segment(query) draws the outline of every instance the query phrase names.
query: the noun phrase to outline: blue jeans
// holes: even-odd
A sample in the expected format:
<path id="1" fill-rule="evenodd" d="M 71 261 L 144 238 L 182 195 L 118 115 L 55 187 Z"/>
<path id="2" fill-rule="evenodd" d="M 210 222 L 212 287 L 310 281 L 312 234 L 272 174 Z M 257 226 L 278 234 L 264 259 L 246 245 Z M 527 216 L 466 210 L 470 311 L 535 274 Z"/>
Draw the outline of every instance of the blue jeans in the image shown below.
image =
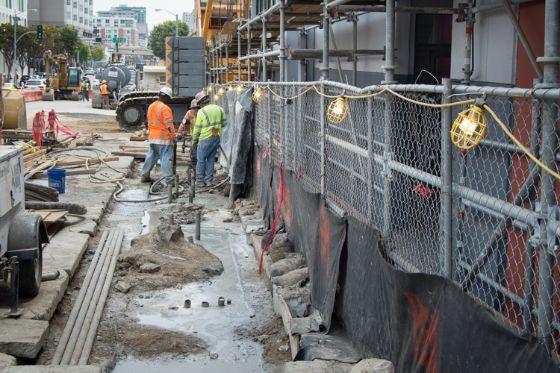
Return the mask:
<path id="1" fill-rule="evenodd" d="M 156 164 L 159 158 L 162 169 L 162 172 L 167 181 L 172 181 L 173 177 L 172 167 L 173 157 L 173 145 L 149 144 L 148 154 L 147 154 L 142 170 L 142 176 L 148 177 L 151 171 Z"/>
<path id="2" fill-rule="evenodd" d="M 220 137 L 212 137 L 207 139 L 199 141 L 197 149 L 197 157 L 196 174 L 196 178 L 198 182 L 204 182 L 211 183 L 213 180 L 213 176 L 215 157 L 220 144 Z"/>

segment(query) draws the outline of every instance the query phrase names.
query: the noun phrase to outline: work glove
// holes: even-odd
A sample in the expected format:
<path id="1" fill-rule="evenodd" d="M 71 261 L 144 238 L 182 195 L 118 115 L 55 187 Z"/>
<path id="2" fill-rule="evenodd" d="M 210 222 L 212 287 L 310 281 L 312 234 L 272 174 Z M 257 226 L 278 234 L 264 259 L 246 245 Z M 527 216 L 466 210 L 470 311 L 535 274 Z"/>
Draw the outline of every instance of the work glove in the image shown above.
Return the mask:
<path id="1" fill-rule="evenodd" d="M 196 161 L 197 157 L 197 143 L 193 143 L 193 144 L 190 151 L 190 157 L 192 161 Z"/>
<path id="2" fill-rule="evenodd" d="M 184 117 L 181 123 L 184 127 L 187 123 L 187 119 L 185 118 Z"/>

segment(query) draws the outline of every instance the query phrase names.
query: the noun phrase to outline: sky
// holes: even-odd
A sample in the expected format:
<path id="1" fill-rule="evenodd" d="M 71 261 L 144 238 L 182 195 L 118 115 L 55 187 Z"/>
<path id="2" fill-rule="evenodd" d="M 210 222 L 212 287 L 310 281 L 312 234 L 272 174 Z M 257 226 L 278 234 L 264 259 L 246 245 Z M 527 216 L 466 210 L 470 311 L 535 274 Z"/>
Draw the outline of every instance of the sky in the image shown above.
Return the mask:
<path id="1" fill-rule="evenodd" d="M 93 3 L 94 12 L 102 10 L 108 10 L 113 6 L 121 5 L 122 4 L 130 6 L 145 6 L 147 9 L 147 22 L 150 29 L 156 25 L 169 20 L 175 20 L 174 16 L 166 12 L 156 12 L 155 9 L 161 8 L 166 9 L 174 13 L 179 14 L 180 19 L 183 12 L 189 12 L 193 10 L 194 6 L 194 0 L 94 0 Z"/>

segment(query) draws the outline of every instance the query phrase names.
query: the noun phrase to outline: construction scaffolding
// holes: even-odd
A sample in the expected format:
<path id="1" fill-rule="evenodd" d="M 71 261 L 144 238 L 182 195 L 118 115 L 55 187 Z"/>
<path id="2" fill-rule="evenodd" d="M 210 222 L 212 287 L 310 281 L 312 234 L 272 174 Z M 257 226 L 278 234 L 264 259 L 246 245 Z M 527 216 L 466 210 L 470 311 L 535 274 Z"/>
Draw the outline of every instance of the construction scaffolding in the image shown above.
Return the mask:
<path id="1" fill-rule="evenodd" d="M 472 71 L 471 60 L 465 58 L 463 83 L 453 85 L 448 78 L 438 85 L 395 84 L 395 16 L 397 12 L 421 12 L 458 15 L 469 25 L 476 10 L 472 2 L 452 8 L 435 8 L 400 6 L 393 0 L 383 2 L 340 0 L 317 2 L 280 0 L 249 19 L 238 19 L 209 49 L 211 86 L 250 88 L 261 91 L 256 104 L 255 127 L 257 145 L 269 150 L 272 161 L 298 174 L 309 191 L 322 194 L 333 209 L 376 227 L 382 232 L 386 255 L 395 266 L 405 271 L 436 274 L 451 280 L 469 294 L 498 313 L 523 336 L 536 336 L 552 354 L 560 354 L 560 302 L 557 255 L 560 232 L 560 213 L 557 200 L 558 178 L 544 168 L 557 172 L 560 153 L 558 126 L 560 119 L 558 79 L 560 9 L 559 0 L 545 0 L 544 57 L 536 58 L 513 13 L 511 3 L 504 0 L 501 8 L 509 15 L 537 78 L 533 89 L 469 86 Z M 475 149 L 468 151 L 453 148 L 449 134 L 452 120 L 464 106 L 457 103 L 466 98 L 483 97 L 485 103 L 506 124 L 501 129 L 496 118 L 490 120 L 490 131 Z M 367 12 L 385 12 L 385 50 L 362 50 L 357 47 L 357 17 Z M 383 55 L 383 84 L 357 89 L 357 58 L 361 55 Z M 321 59 L 319 82 L 286 82 L 286 63 L 288 59 L 300 60 Z M 305 30 L 322 27 L 322 49 L 287 49 L 286 31 Z M 353 61 L 352 85 L 329 80 L 331 57 L 343 57 Z M 332 22 L 352 22 L 353 40 L 351 49 L 338 49 L 333 43 Z M 330 104 L 342 96 L 348 103 L 348 115 L 338 124 L 328 123 L 327 114 Z M 239 93 L 229 92 L 215 97 L 224 107 L 230 107 Z M 469 56 L 472 40 L 468 36 L 464 50 Z M 525 151 L 507 134 L 507 130 L 525 146 Z M 540 164 L 534 163 L 528 153 L 536 156 Z"/>

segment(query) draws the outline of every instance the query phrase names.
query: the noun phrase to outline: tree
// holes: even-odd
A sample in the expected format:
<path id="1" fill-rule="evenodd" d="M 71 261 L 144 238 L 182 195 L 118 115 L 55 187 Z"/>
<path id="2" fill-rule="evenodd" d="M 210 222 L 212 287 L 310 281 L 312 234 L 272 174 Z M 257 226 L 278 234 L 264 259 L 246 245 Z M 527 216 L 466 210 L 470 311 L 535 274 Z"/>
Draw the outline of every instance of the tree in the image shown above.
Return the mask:
<path id="1" fill-rule="evenodd" d="M 97 44 L 98 45 L 94 45 L 91 50 L 91 56 L 94 61 L 100 61 L 104 60 L 105 56 L 105 53 L 103 48 L 101 45 Z"/>
<path id="2" fill-rule="evenodd" d="M 42 48 L 41 41 L 37 39 L 36 34 L 32 33 L 24 36 L 19 40 L 17 47 L 17 59 L 23 75 L 24 68 L 28 66 L 28 73 L 30 67 L 35 67 L 35 63 L 37 59 L 41 57 L 42 52 Z M 22 28 L 18 33 L 18 35 L 22 35 L 26 32 L 34 32 L 35 30 L 31 28 Z"/>
<path id="3" fill-rule="evenodd" d="M 11 74 L 13 66 L 13 33 L 14 29 L 12 24 L 5 23 L 0 25 L 0 52 L 2 55 L 10 73 Z"/>
<path id="4" fill-rule="evenodd" d="M 79 49 L 79 53 L 80 61 L 77 61 L 81 63 L 86 63 L 90 60 L 91 56 L 91 52 L 90 47 L 87 43 L 82 41 L 80 44 Z"/>
<path id="5" fill-rule="evenodd" d="M 54 43 L 54 53 L 63 53 L 67 55 L 70 60 L 76 54 L 80 45 L 78 37 L 78 31 L 73 27 L 69 26 L 65 26 L 57 29 L 58 33 L 57 37 Z"/>
<path id="6" fill-rule="evenodd" d="M 176 24 L 175 21 L 167 21 L 154 27 L 149 35 L 148 44 L 154 55 L 160 58 L 165 58 L 165 37 L 175 35 L 175 28 Z M 185 22 L 179 22 L 179 36 L 187 36 L 190 34 L 188 26 Z"/>

